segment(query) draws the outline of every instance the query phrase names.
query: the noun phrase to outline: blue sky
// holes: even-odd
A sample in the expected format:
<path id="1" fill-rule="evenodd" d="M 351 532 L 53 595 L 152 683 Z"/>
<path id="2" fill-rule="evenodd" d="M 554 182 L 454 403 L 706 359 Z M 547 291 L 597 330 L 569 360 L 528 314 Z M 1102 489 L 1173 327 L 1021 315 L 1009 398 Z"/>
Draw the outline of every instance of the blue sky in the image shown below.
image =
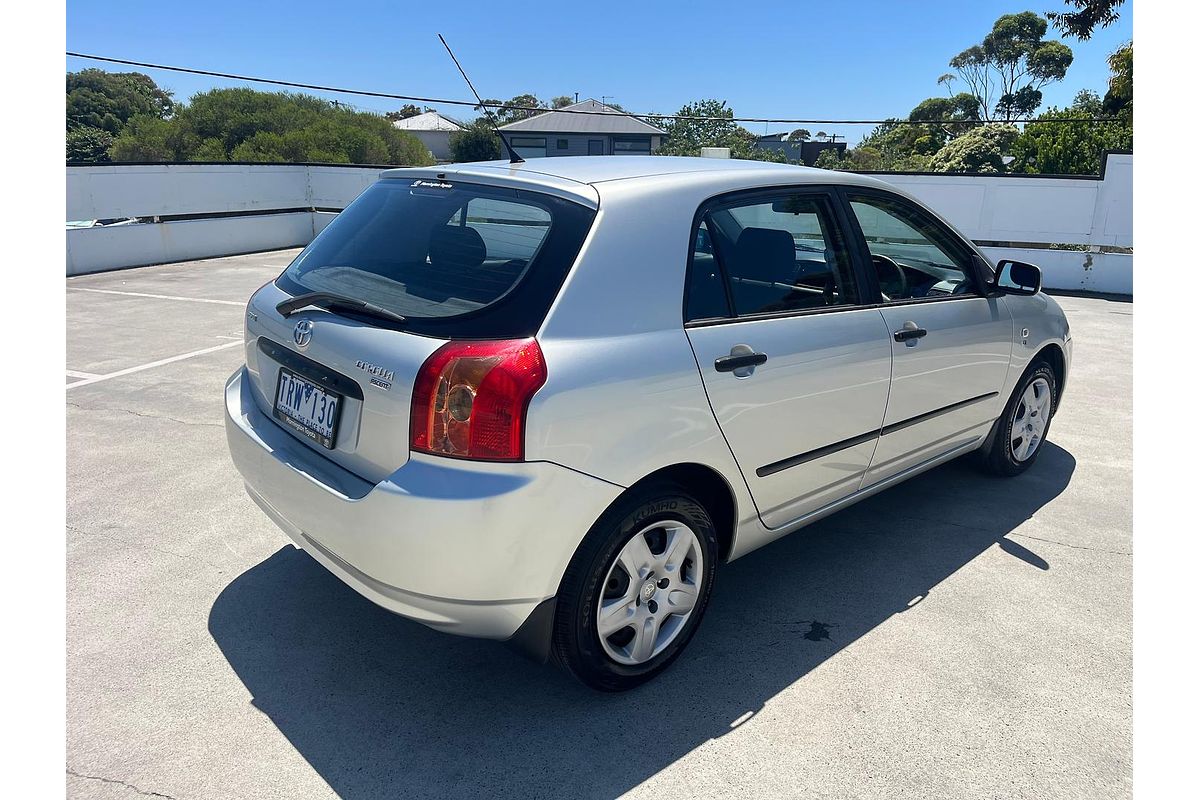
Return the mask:
<path id="1" fill-rule="evenodd" d="M 445 35 L 483 96 L 505 98 L 529 91 L 545 99 L 560 94 L 610 98 L 637 112 L 673 112 L 686 102 L 710 96 L 728 100 L 739 116 L 767 117 L 876 118 L 905 115 L 919 100 L 945 92 L 936 82 L 953 55 L 980 40 L 1000 14 L 1062 9 L 1062 0 L 927 0 L 917 3 L 858 0 L 854 4 L 770 2 L 613 3 L 427 2 L 235 2 L 173 3 L 113 0 L 107 3 L 67 1 L 67 48 L 74 51 L 303 82 L 424 96 L 466 99 L 470 94 L 435 36 Z M 1083 42 L 1066 39 L 1076 56 L 1064 82 L 1046 89 L 1045 105 L 1066 105 L 1080 88 L 1104 91 L 1108 74 L 1105 56 L 1132 36 L 1132 2 L 1125 3 L 1120 21 Z M 145 70 L 180 99 L 213 86 L 243 85 L 231 81 Z M 339 97 L 359 108 L 382 112 L 399 106 L 399 101 Z M 843 134 L 853 142 L 868 131 L 847 126 L 812 126 Z M 67 70 L 104 65 L 68 57 Z M 470 109 L 443 108 L 450 115 L 470 115 Z"/>

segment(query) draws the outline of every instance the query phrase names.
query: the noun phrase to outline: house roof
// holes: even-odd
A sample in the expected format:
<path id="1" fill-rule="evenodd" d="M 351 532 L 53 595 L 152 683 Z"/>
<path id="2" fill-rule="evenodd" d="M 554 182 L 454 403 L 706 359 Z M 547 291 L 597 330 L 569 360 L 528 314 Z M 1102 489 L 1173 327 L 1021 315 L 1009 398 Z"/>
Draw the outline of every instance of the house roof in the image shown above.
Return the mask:
<path id="1" fill-rule="evenodd" d="M 665 131 L 638 119 L 627 113 L 601 103 L 593 98 L 498 127 L 500 131 L 516 133 L 528 132 L 547 133 L 574 133 L 664 135 Z M 600 112 L 596 113 L 561 113 L 572 111 Z"/>
<path id="2" fill-rule="evenodd" d="M 394 121 L 393 126 L 398 129 L 413 131 L 458 131 L 463 129 L 462 125 L 456 121 L 442 115 L 434 110 Z"/>

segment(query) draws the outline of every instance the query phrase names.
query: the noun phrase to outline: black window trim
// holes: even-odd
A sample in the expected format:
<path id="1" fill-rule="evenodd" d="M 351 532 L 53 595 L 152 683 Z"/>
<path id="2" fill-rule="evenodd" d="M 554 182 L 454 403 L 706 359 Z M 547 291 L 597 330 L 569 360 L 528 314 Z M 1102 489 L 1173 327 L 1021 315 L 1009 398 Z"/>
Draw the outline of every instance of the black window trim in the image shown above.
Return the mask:
<path id="1" fill-rule="evenodd" d="M 960 295 L 941 295 L 884 301 L 879 287 L 878 278 L 873 269 L 867 269 L 869 295 L 873 298 L 871 307 L 890 308 L 908 305 L 954 301 L 985 299 L 992 297 L 987 290 L 988 276 L 983 273 L 980 262 L 989 263 L 987 258 L 971 243 L 965 240 L 930 210 L 900 194 L 876 187 L 853 185 L 836 186 L 836 193 L 852 228 L 859 259 L 866 264 L 870 263 L 869 245 L 850 204 L 852 196 L 873 197 L 897 203 L 914 211 L 933 226 L 967 261 L 969 274 L 979 288 L 969 293 Z"/>
<path id="2" fill-rule="evenodd" d="M 848 216 L 849 206 L 837 193 L 839 184 L 809 183 L 803 184 L 784 184 L 725 192 L 708 198 L 699 205 L 691 225 L 683 294 L 682 319 L 685 328 L 698 328 L 876 308 L 883 304 L 870 301 L 872 289 L 878 297 L 877 285 L 867 282 L 868 272 L 861 251 L 861 232 Z M 711 232 L 711 223 L 707 223 L 709 213 L 717 207 L 745 200 L 778 196 L 784 194 L 811 194 L 823 196 L 832 217 L 831 221 L 843 238 L 858 293 L 858 302 L 816 308 L 766 312 L 738 315 L 734 307 L 729 277 L 719 250 L 720 244 Z M 695 252 L 696 235 L 701 221 L 708 224 L 716 262 L 723 279 L 729 316 L 688 319 L 688 304 L 691 285 L 691 273 Z"/>

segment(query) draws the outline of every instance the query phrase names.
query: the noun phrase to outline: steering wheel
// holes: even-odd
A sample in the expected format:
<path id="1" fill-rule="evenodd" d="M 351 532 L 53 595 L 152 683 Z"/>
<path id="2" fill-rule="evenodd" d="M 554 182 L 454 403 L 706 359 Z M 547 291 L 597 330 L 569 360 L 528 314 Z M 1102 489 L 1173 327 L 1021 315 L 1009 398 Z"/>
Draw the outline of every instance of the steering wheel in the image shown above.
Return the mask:
<path id="1" fill-rule="evenodd" d="M 872 253 L 871 258 L 878 280 L 881 292 L 886 300 L 903 298 L 907 296 L 908 288 L 908 283 L 906 275 L 901 265 L 888 256 Z"/>

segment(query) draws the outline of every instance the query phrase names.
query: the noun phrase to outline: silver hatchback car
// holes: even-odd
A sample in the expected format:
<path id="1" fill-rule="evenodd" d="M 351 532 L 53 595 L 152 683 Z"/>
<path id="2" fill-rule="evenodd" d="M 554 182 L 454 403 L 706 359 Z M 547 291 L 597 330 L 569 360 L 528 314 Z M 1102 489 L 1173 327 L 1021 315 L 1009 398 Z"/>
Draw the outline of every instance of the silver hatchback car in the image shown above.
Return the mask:
<path id="1" fill-rule="evenodd" d="M 719 565 L 942 462 L 972 452 L 992 472 L 1012 476 L 1034 464 L 1060 399 L 1072 360 L 1068 322 L 1031 265 L 1009 261 L 994 267 L 972 243 L 913 199 L 868 176 L 744 161 L 611 156 L 389 170 L 338 216 L 276 279 L 255 292 L 246 309 L 245 365 L 229 379 L 225 394 L 228 443 L 251 497 L 294 542 L 349 586 L 386 609 L 442 631 L 509 641 L 538 659 L 553 658 L 587 685 L 607 691 L 631 688 L 663 671 L 687 645 L 704 613 Z"/>

